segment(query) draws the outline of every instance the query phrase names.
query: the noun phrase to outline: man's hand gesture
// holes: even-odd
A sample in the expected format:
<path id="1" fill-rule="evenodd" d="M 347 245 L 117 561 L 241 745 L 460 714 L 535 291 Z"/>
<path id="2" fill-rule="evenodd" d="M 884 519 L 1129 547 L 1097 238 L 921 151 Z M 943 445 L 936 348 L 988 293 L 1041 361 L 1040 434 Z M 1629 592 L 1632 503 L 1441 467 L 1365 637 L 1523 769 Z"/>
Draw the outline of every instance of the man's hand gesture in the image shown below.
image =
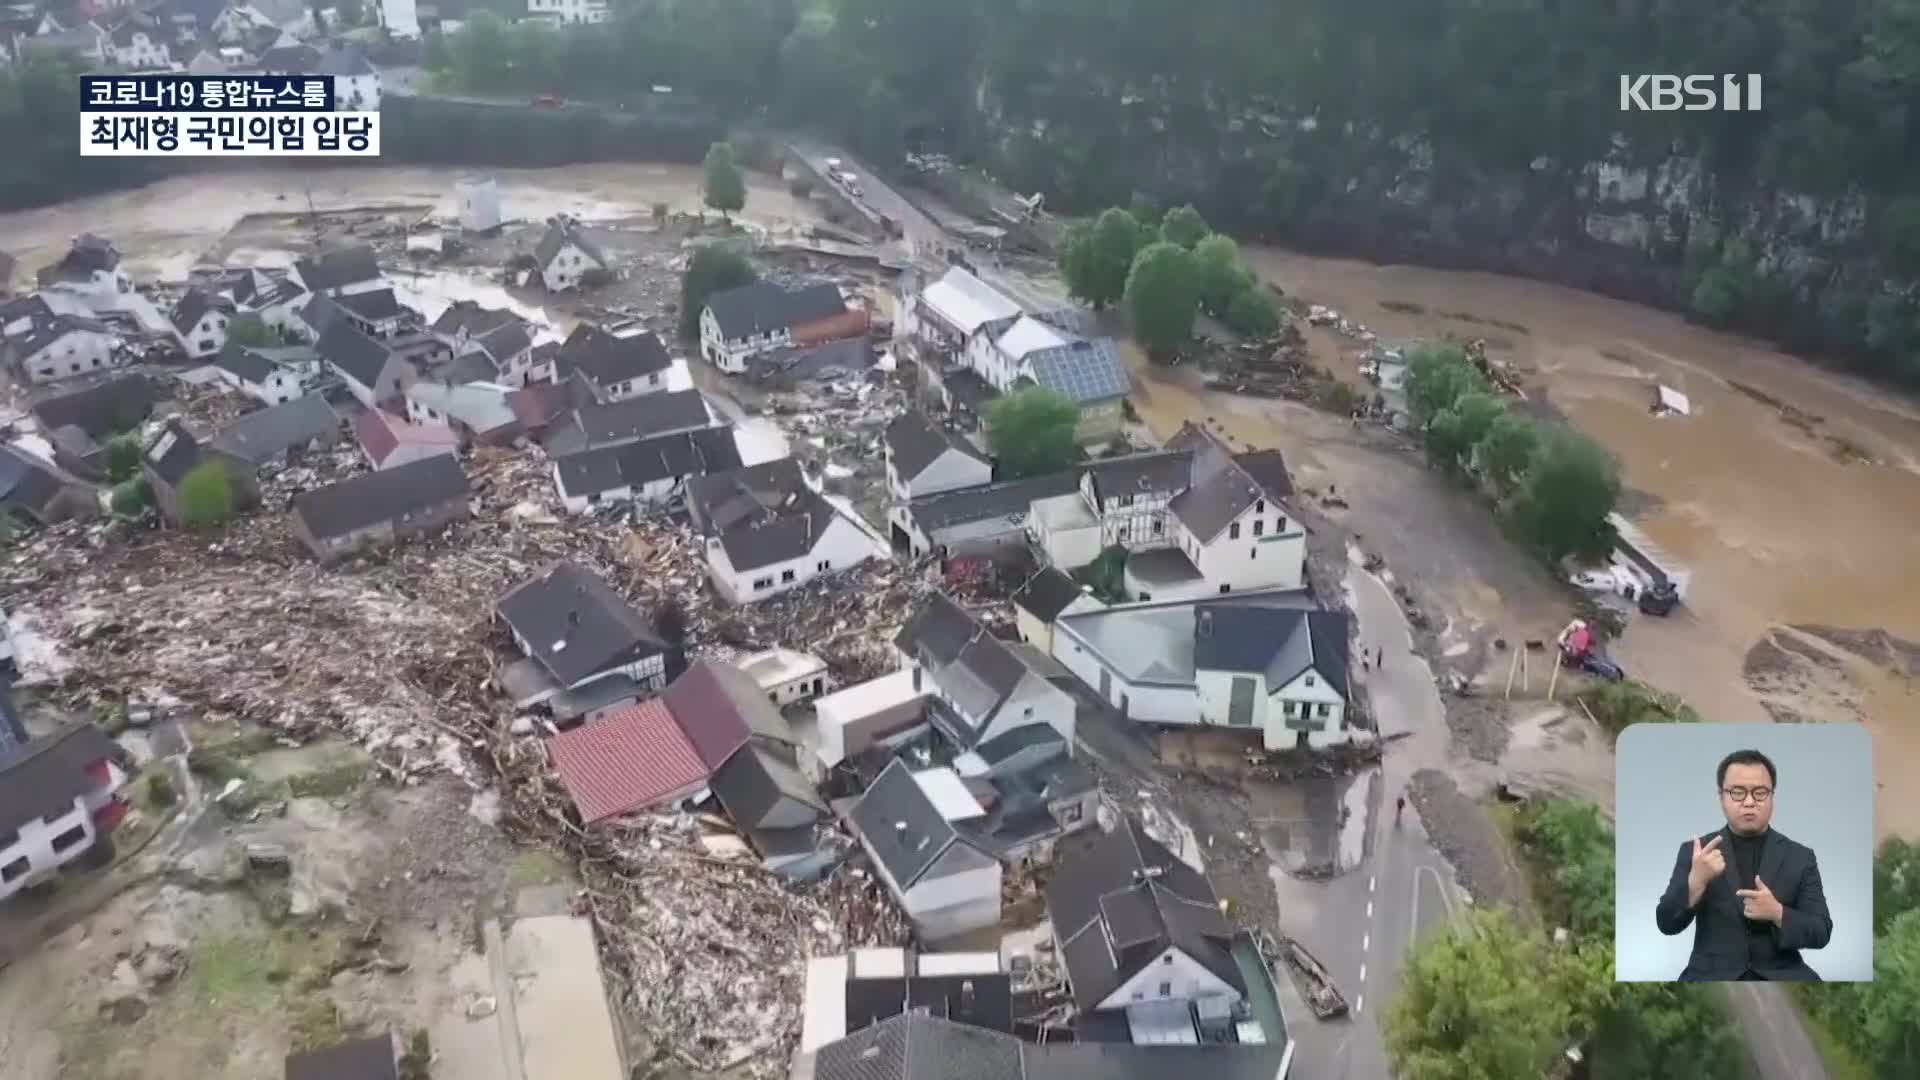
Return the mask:
<path id="1" fill-rule="evenodd" d="M 1736 894 L 1743 901 L 1743 913 L 1745 917 L 1754 921 L 1771 923 L 1777 926 L 1782 923 L 1784 908 L 1764 882 L 1756 875 L 1754 889 L 1736 890 Z"/>
<path id="2" fill-rule="evenodd" d="M 1699 838 L 1694 838 L 1688 882 L 1690 890 L 1696 898 L 1726 868 L 1725 855 L 1719 848 L 1723 837 L 1717 834 L 1703 846 Z"/>

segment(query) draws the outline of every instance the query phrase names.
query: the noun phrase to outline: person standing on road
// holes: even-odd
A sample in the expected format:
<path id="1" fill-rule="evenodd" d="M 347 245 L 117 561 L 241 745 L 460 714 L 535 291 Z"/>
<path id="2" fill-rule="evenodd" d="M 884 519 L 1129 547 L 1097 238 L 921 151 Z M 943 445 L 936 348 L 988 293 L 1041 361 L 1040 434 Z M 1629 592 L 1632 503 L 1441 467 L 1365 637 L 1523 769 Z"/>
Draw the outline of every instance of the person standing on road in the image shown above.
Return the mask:
<path id="1" fill-rule="evenodd" d="M 1396 805 L 1396 826 L 1400 823 L 1406 804 L 1406 796 L 1403 794 L 1397 798 Z"/>
<path id="2" fill-rule="evenodd" d="M 1679 981 L 1820 981 L 1820 976 L 1801 959 L 1801 950 L 1826 947 L 1832 934 L 1832 924 L 1814 851 L 1770 828 L 1777 779 L 1773 763 L 1761 752 L 1749 749 L 1732 752 L 1718 764 L 1717 779 L 1726 826 L 1704 837 L 1696 836 L 1680 845 L 1669 884 L 1655 911 L 1660 932 L 1676 936 L 1698 920 L 1691 955 Z"/>

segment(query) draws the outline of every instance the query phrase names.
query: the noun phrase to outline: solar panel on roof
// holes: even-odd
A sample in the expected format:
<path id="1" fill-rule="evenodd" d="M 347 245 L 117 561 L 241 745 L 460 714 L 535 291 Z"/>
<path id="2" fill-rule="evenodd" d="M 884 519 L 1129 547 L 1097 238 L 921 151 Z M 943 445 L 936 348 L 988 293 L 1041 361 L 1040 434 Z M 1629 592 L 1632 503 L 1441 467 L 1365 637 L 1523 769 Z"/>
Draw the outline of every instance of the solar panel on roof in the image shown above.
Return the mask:
<path id="1" fill-rule="evenodd" d="M 1125 395 L 1129 387 L 1126 375 L 1109 342 L 1101 340 L 1082 347 L 1071 346 L 1047 350 L 1032 357 L 1031 362 L 1038 380 L 1044 386 L 1081 403 Z"/>

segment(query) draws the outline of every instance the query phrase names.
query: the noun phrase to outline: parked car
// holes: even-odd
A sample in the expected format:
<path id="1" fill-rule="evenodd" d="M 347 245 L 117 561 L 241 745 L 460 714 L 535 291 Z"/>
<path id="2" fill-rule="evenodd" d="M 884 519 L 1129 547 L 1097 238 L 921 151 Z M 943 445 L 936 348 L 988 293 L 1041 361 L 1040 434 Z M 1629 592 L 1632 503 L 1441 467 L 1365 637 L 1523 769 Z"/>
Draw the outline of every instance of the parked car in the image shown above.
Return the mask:
<path id="1" fill-rule="evenodd" d="M 531 103 L 534 108 L 556 108 L 564 105 L 564 99 L 558 95 L 550 94 L 543 94 L 533 98 Z"/>

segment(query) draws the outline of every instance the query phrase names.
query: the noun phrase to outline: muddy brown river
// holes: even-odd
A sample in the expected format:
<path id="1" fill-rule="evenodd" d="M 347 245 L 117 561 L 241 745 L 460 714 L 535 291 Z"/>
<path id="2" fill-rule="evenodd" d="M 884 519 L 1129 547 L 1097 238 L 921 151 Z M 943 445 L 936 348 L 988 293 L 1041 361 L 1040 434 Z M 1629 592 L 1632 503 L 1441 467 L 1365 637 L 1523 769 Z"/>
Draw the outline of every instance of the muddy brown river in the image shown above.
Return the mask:
<path id="1" fill-rule="evenodd" d="M 1920 763 L 1920 650 L 1901 650 L 1920 637 L 1920 407 L 1742 339 L 1692 327 L 1676 316 L 1571 290 L 1499 276 L 1375 265 L 1248 248 L 1259 269 L 1292 294 L 1331 306 L 1389 338 L 1447 333 L 1488 339 L 1490 351 L 1526 370 L 1529 387 L 1620 457 L 1641 527 L 1694 570 L 1689 602 L 1673 619 L 1635 618 L 1616 652 L 1634 675 L 1681 694 L 1715 720 L 1865 720 L 1875 735 L 1879 830 L 1920 833 L 1920 787 L 1900 780 Z M 23 275 L 56 257 L 72 235 L 92 229 L 116 239 L 137 276 L 177 278 L 245 214 L 385 205 L 452 206 L 453 168 L 263 169 L 199 176 L 0 217 L 0 249 L 19 255 Z M 562 209 L 590 219 L 643 216 L 656 201 L 683 212 L 699 208 L 699 171 L 677 166 L 610 164 L 551 170 L 495 170 L 508 217 L 535 221 Z M 1216 411 L 1225 425 L 1272 428 L 1276 405 L 1141 384 L 1142 413 Z M 774 228 L 817 216 L 769 177 L 754 176 L 744 220 Z M 1693 416 L 1658 419 L 1647 408 L 1656 381 L 1688 394 Z M 1352 364 L 1318 334 L 1312 339 L 1328 365 Z M 1495 593 L 1468 604 L 1492 617 L 1502 598 Z"/>
<path id="2" fill-rule="evenodd" d="M 1903 398 L 1779 353 L 1762 344 L 1689 325 L 1677 316 L 1558 287 L 1493 275 L 1437 271 L 1253 250 L 1258 268 L 1294 295 L 1333 307 L 1387 338 L 1445 333 L 1487 339 L 1490 351 L 1526 370 L 1528 387 L 1617 454 L 1636 503 L 1633 515 L 1651 537 L 1694 570 L 1688 603 L 1672 618 L 1635 617 L 1616 652 L 1633 675 L 1684 696 L 1712 720 L 1864 720 L 1876 739 L 1877 832 L 1920 832 L 1920 788 L 1907 780 L 1920 763 L 1920 659 L 1898 639 L 1920 640 L 1920 410 Z M 1648 409 L 1654 383 L 1671 385 L 1690 397 L 1691 417 L 1657 417 Z M 1838 628 L 1809 633 L 1784 628 Z"/>

